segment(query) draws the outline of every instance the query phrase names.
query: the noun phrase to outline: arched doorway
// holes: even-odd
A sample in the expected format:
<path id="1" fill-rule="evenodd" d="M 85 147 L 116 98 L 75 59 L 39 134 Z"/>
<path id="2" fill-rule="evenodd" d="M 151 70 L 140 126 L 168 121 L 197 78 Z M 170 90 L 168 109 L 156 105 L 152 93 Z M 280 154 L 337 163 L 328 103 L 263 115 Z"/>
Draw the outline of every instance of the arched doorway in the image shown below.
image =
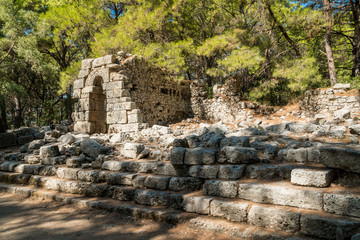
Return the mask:
<path id="1" fill-rule="evenodd" d="M 106 96 L 104 93 L 102 86 L 103 82 L 103 78 L 101 76 L 97 76 L 94 78 L 93 85 L 93 91 L 91 92 L 89 97 L 90 97 L 89 101 L 91 112 L 90 110 L 90 115 L 89 117 L 92 124 L 93 133 L 105 133 L 106 131 Z"/>

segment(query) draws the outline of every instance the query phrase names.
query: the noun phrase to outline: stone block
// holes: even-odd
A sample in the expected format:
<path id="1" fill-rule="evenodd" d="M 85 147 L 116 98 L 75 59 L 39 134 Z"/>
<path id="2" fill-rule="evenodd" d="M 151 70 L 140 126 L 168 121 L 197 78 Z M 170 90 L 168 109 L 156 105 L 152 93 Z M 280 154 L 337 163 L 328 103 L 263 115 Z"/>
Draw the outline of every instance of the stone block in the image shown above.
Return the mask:
<path id="1" fill-rule="evenodd" d="M 146 187 L 144 185 L 145 180 L 147 177 L 148 176 L 138 175 L 133 179 L 133 187 L 138 188 L 142 188 Z"/>
<path id="2" fill-rule="evenodd" d="M 33 135 L 29 135 L 25 136 L 21 136 L 17 138 L 18 145 L 23 145 L 27 143 L 29 143 L 34 140 L 34 139 Z"/>
<path id="3" fill-rule="evenodd" d="M 186 149 L 184 160 L 184 163 L 187 165 L 193 165 L 212 164 L 216 162 L 216 153 L 217 151 L 213 149 L 197 148 L 193 148 L 195 149 Z"/>
<path id="4" fill-rule="evenodd" d="M 0 148 L 14 146 L 18 145 L 17 144 L 17 137 L 15 133 L 0 133 Z"/>
<path id="5" fill-rule="evenodd" d="M 170 156 L 169 156 L 171 164 L 176 165 L 182 165 L 184 164 L 185 148 L 181 147 L 172 147 L 170 151 Z"/>
<path id="6" fill-rule="evenodd" d="M 223 147 L 220 152 L 218 162 L 222 163 L 229 162 L 227 163 L 244 164 L 248 164 L 255 163 L 259 162 L 259 158 L 257 157 L 257 153 L 256 149 L 252 148 L 238 147 L 230 146 L 226 146 L 228 147 Z"/>
<path id="7" fill-rule="evenodd" d="M 89 75 L 90 71 L 90 69 L 82 69 L 79 71 L 78 78 L 78 79 L 85 78 Z"/>
<path id="8" fill-rule="evenodd" d="M 204 185 L 203 188 L 204 194 L 207 195 L 223 197 L 233 198 L 237 196 L 238 187 L 239 183 L 238 181 L 231 181 L 213 180 L 207 180 Z"/>
<path id="9" fill-rule="evenodd" d="M 351 84 L 349 83 L 338 83 L 334 85 L 333 88 L 333 89 L 340 90 L 350 89 L 351 88 Z"/>
<path id="10" fill-rule="evenodd" d="M 213 199 L 212 197 L 202 196 L 189 196 L 185 195 L 184 197 L 183 195 L 184 200 L 183 204 L 184 206 L 184 210 L 187 212 L 194 212 L 200 214 L 210 214 L 210 203 Z"/>
<path id="11" fill-rule="evenodd" d="M 174 191 L 181 191 L 185 190 L 194 191 L 200 189 L 203 181 L 198 178 L 188 177 L 172 177 L 169 182 L 169 190 Z"/>
<path id="12" fill-rule="evenodd" d="M 244 172 L 246 168 L 246 165 L 244 164 L 242 165 L 223 165 L 219 167 L 218 178 L 229 179 L 238 179 L 242 177 Z"/>
<path id="13" fill-rule="evenodd" d="M 284 185 L 277 185 L 249 183 L 239 183 L 239 189 L 238 196 L 242 199 L 260 203 L 272 204 L 279 205 L 289 206 L 301 208 L 318 210 L 322 210 L 323 206 L 323 201 L 322 192 L 318 190 L 308 189 L 300 189 Z"/>
<path id="14" fill-rule="evenodd" d="M 80 79 L 74 80 L 73 87 L 75 89 L 80 89 L 84 88 L 85 84 L 85 82 L 84 78 L 82 78 Z"/>
<path id="15" fill-rule="evenodd" d="M 283 231 L 291 232 L 295 232 L 299 231 L 300 227 L 300 213 L 295 211 L 290 210 L 285 208 L 277 207 L 271 207 L 264 205 L 253 205 L 249 211 L 248 216 L 248 222 L 249 224 L 261 227 L 275 229 Z"/>
<path id="16" fill-rule="evenodd" d="M 91 182 L 93 183 L 98 182 L 98 177 L 99 173 L 98 171 L 88 170 L 80 170 L 77 172 L 78 180 L 82 181 Z"/>
<path id="17" fill-rule="evenodd" d="M 226 137 L 221 140 L 220 144 L 220 148 L 222 148 L 228 146 L 246 147 L 250 147 L 250 138 L 247 136 L 229 136 L 231 137 Z"/>
<path id="18" fill-rule="evenodd" d="M 17 161 L 7 161 L 0 163 L 0 170 L 4 171 L 13 172 L 16 167 L 17 166 L 21 164 L 23 162 Z"/>
<path id="19" fill-rule="evenodd" d="M 77 180 L 78 178 L 77 176 L 79 169 L 62 168 L 58 168 L 56 171 L 56 176 L 59 178 L 64 179 Z"/>
<path id="20" fill-rule="evenodd" d="M 83 165 L 86 161 L 86 158 L 84 157 L 73 156 L 67 159 L 66 160 L 66 166 L 70 168 L 78 168 L 82 166 L 82 163 Z"/>
<path id="21" fill-rule="evenodd" d="M 136 189 L 128 187 L 117 186 L 113 186 L 110 188 L 110 192 L 112 192 L 112 198 L 122 201 L 132 201 L 134 198 L 135 193 Z"/>
<path id="22" fill-rule="evenodd" d="M 325 193 L 324 196 L 324 210 L 327 212 L 336 214 L 340 215 L 344 215 L 353 217 L 360 218 L 360 196 L 344 192 L 345 193 Z"/>
<path id="23" fill-rule="evenodd" d="M 128 122 L 131 123 L 141 123 L 143 120 L 142 115 L 140 114 L 128 114 Z"/>
<path id="24" fill-rule="evenodd" d="M 83 153 L 91 157 L 91 158 L 95 159 L 101 154 L 106 154 L 110 149 L 109 147 L 103 146 L 94 140 L 90 139 L 83 139 L 80 143 L 80 148 Z"/>
<path id="25" fill-rule="evenodd" d="M 127 110 L 131 110 L 136 109 L 136 103 L 134 102 L 123 102 L 122 104 L 121 102 L 122 108 L 122 109 Z"/>
<path id="26" fill-rule="evenodd" d="M 122 153 L 123 156 L 127 158 L 132 158 L 134 159 L 145 149 L 143 144 L 137 143 L 125 143 L 124 146 Z"/>
<path id="27" fill-rule="evenodd" d="M 91 69 L 92 67 L 92 63 L 94 59 L 84 59 L 83 61 L 82 59 L 81 65 L 81 69 Z"/>
<path id="28" fill-rule="evenodd" d="M 47 145 L 40 147 L 40 156 L 44 158 L 45 157 L 54 157 L 60 155 L 60 154 L 59 150 L 58 145 Z"/>
<path id="29" fill-rule="evenodd" d="M 155 176 L 151 175 L 147 177 L 144 183 L 144 185 L 145 187 L 159 190 L 166 190 L 168 187 L 170 179 L 170 177 L 160 176 Z"/>
<path id="30" fill-rule="evenodd" d="M 213 179 L 217 178 L 217 175 L 219 170 L 219 166 L 203 165 L 197 165 L 195 166 L 191 166 L 188 171 L 188 175 L 194 177 L 202 178 L 207 179 Z"/>
<path id="31" fill-rule="evenodd" d="M 119 111 L 107 112 L 107 123 L 110 124 L 117 124 L 115 123 L 122 124 L 126 124 L 128 121 L 127 112 L 124 110 L 117 110 Z"/>
<path id="32" fill-rule="evenodd" d="M 170 201 L 170 195 L 168 192 L 164 192 L 155 190 L 136 190 L 134 199 L 136 203 L 145 205 L 158 206 L 168 206 Z"/>
<path id="33" fill-rule="evenodd" d="M 320 148 L 320 162 L 326 166 L 330 168 L 335 168 L 344 169 L 342 170 L 358 173 L 360 173 L 360 163 L 359 165 L 360 157 L 360 151 L 353 149 L 337 147 L 324 147 Z"/>
<path id="34" fill-rule="evenodd" d="M 295 185 L 307 186 L 311 187 L 326 187 L 330 186 L 333 176 L 333 171 L 330 169 L 314 169 L 298 168 L 300 169 L 296 169 L 292 170 L 291 175 L 291 183 Z"/>
<path id="35" fill-rule="evenodd" d="M 213 200 L 210 204 L 210 215 L 212 216 L 224 218 L 230 221 L 239 222 L 246 222 L 247 220 L 247 210 L 249 206 L 249 203 L 238 202 L 234 201 L 220 200 Z"/>
<path id="36" fill-rule="evenodd" d="M 307 149 L 305 148 L 291 149 L 285 148 L 287 149 L 281 149 L 278 153 L 279 160 L 285 162 L 292 162 L 305 163 L 307 160 Z"/>
<path id="37" fill-rule="evenodd" d="M 124 166 L 123 162 L 119 161 L 104 161 L 104 162 L 101 166 L 102 169 L 112 171 L 122 171 L 124 170 Z"/>
<path id="38" fill-rule="evenodd" d="M 123 162 L 123 169 L 121 170 L 136 173 L 155 173 L 157 167 L 160 163 L 152 161 L 127 161 Z"/>
<path id="39" fill-rule="evenodd" d="M 118 173 L 110 172 L 108 176 L 108 184 L 113 185 L 127 185 L 132 186 L 133 184 L 133 180 L 136 176 L 136 174 L 124 173 Z"/>
<path id="40" fill-rule="evenodd" d="M 175 166 L 170 163 L 162 163 L 162 162 L 157 165 L 156 170 L 157 174 L 171 176 L 187 176 L 187 171 L 188 169 L 184 166 L 175 165 Z"/>
<path id="41" fill-rule="evenodd" d="M 106 55 L 106 56 L 94 59 L 92 63 L 92 68 L 95 68 L 103 66 L 107 64 L 117 63 L 116 62 L 116 56 L 114 55 Z"/>
<path id="42" fill-rule="evenodd" d="M 347 239 L 356 233 L 357 233 L 360 226 L 360 221 L 351 219 L 347 219 L 339 218 L 334 217 L 325 215 L 316 215 L 309 213 L 311 214 L 302 214 L 300 221 L 300 233 L 308 235 L 315 237 L 327 239 Z"/>

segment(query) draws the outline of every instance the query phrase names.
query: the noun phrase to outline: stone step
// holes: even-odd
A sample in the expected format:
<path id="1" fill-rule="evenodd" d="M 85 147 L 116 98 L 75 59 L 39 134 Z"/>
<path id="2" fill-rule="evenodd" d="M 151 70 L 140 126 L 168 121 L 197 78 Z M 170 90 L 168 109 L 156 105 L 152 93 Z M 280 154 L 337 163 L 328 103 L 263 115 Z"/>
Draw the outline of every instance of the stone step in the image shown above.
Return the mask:
<path id="1" fill-rule="evenodd" d="M 70 204 L 82 207 L 96 208 L 127 215 L 135 218 L 146 219 L 152 219 L 152 220 L 165 222 L 172 224 L 181 223 L 197 216 L 198 215 L 186 213 L 179 211 L 161 207 L 145 206 L 130 202 L 116 200 L 109 198 L 92 198 L 71 194 L 62 193 L 55 191 L 39 189 L 31 186 L 21 186 L 13 184 L 0 184 L 0 192 L 14 194 L 22 195 L 26 197 L 33 197 L 50 200 L 67 204 Z"/>
<path id="2" fill-rule="evenodd" d="M 253 203 L 253 202 L 235 199 L 229 199 L 206 196 L 199 194 L 191 194 L 189 195 L 184 195 L 184 210 L 188 212 L 202 214 L 214 217 L 220 217 L 232 222 L 241 222 L 264 228 L 278 230 L 295 234 L 304 234 L 315 237 L 330 239 L 340 232 L 344 238 L 350 237 L 360 229 L 360 219 L 334 215 L 322 211 L 308 210 L 291 207 L 266 204 Z M 328 228 L 328 232 L 322 231 Z"/>
<path id="3" fill-rule="evenodd" d="M 357 188 L 353 189 L 344 188 L 337 186 L 332 186 L 328 188 L 318 188 L 295 186 L 286 181 L 277 181 L 271 182 L 263 180 L 249 180 L 239 181 L 217 180 L 206 180 L 203 189 L 206 196 L 215 196 L 229 198 L 237 198 L 254 202 L 259 203 L 287 206 L 305 209 L 318 210 L 324 210 L 329 213 L 360 218 L 360 189 Z"/>

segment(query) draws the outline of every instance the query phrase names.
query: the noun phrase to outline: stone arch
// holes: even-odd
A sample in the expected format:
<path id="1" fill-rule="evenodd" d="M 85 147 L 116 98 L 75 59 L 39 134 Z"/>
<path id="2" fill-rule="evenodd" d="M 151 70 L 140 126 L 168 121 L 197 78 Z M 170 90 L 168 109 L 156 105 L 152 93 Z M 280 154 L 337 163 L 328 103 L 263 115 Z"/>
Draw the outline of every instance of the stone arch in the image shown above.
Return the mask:
<path id="1" fill-rule="evenodd" d="M 91 80 L 91 84 L 92 90 L 90 93 L 89 98 L 89 103 L 91 111 L 89 111 L 89 119 L 92 125 L 91 129 L 92 133 L 105 133 L 106 131 L 106 114 L 107 116 L 106 107 L 106 94 L 103 89 L 103 83 L 104 81 L 102 76 L 100 75 L 95 75 L 89 80 Z"/>
<path id="2" fill-rule="evenodd" d="M 90 73 L 85 83 L 85 86 L 96 86 L 98 80 L 100 76 L 103 85 L 104 82 L 108 82 L 108 77 L 109 79 L 108 73 L 107 73 L 103 71 L 94 71 Z"/>

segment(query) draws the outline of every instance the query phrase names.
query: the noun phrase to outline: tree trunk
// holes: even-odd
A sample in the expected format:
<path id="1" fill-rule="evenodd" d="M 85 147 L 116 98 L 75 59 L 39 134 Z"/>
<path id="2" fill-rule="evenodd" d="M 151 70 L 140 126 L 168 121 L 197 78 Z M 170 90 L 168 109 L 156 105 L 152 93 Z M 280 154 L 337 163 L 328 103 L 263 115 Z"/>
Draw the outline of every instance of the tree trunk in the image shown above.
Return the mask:
<path id="1" fill-rule="evenodd" d="M 360 74 L 360 30 L 359 11 L 360 5 L 358 0 L 354 0 L 356 1 L 354 3 L 353 0 L 351 0 L 350 3 L 352 13 L 354 22 L 354 30 L 353 47 L 352 52 L 353 56 L 353 60 L 352 77 L 359 76 Z"/>
<path id="2" fill-rule="evenodd" d="M 14 128 L 20 128 L 23 124 L 22 111 L 21 102 L 19 98 L 17 97 L 15 97 L 15 109 L 14 124 Z"/>
<path id="3" fill-rule="evenodd" d="M 333 55 L 331 44 L 331 39 L 332 19 L 332 14 L 330 2 L 329 0 L 324 0 L 326 17 L 327 18 L 327 22 L 325 40 L 325 46 L 328 63 L 329 70 L 330 80 L 332 86 L 336 84 L 337 83 L 336 70 Z"/>
<path id="4" fill-rule="evenodd" d="M 6 116 L 6 110 L 5 101 L 4 97 L 0 94 L 0 133 L 1 133 L 5 132 L 8 127 L 7 125 Z"/>
<path id="5" fill-rule="evenodd" d="M 73 108 L 72 104 L 71 87 L 68 87 L 66 91 L 65 105 L 66 113 L 67 120 L 72 121 L 72 113 L 73 111 L 72 106 Z"/>

